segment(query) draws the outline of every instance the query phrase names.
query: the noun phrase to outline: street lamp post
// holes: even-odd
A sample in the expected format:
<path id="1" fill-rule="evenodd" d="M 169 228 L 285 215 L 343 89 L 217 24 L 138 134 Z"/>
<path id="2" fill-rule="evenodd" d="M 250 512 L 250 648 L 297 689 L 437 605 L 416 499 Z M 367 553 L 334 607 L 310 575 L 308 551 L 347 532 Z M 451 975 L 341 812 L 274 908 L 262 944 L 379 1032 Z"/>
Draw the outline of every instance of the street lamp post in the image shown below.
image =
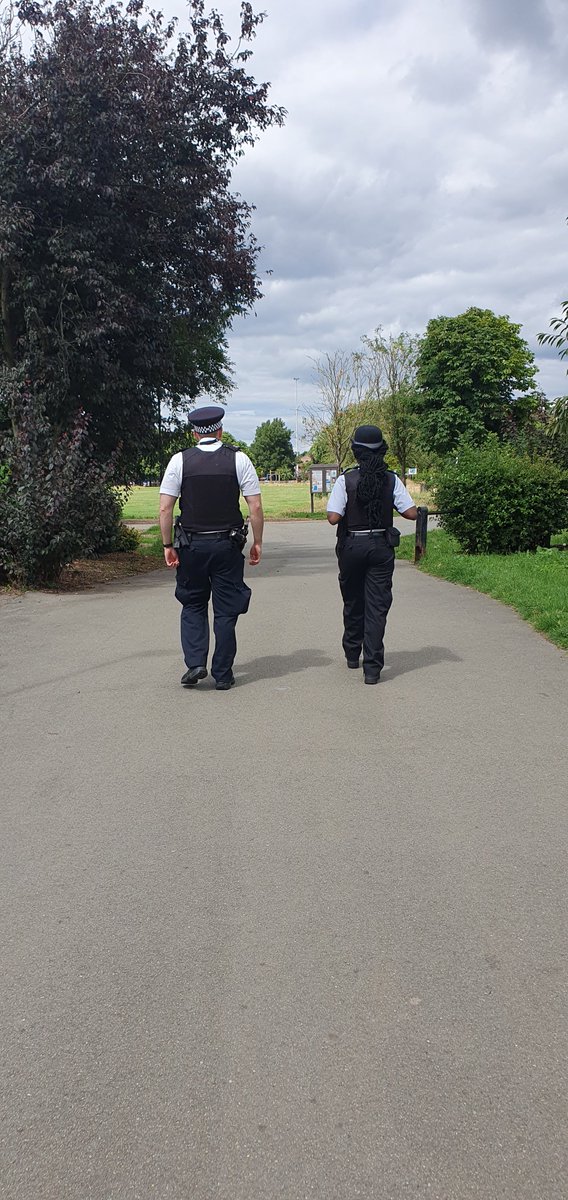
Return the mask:
<path id="1" fill-rule="evenodd" d="M 295 388 L 295 445 L 296 467 L 295 472 L 297 480 L 299 473 L 299 466 L 298 461 L 299 451 L 298 428 L 298 414 L 299 410 L 298 405 L 298 388 L 299 378 L 294 376 Z"/>

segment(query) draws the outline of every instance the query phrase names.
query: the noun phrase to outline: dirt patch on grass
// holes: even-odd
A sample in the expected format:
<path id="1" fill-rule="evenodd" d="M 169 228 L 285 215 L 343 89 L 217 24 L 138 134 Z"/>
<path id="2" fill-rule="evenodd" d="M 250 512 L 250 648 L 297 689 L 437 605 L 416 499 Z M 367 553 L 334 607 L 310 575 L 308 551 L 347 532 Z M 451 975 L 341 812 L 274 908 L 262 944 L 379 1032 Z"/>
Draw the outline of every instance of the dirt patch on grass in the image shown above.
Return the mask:
<path id="1" fill-rule="evenodd" d="M 163 560 L 131 552 L 106 555 L 97 559 L 77 560 L 64 569 L 57 583 L 50 587 L 49 591 L 63 592 L 78 591 L 94 587 L 126 577 L 150 572 L 164 567 Z"/>

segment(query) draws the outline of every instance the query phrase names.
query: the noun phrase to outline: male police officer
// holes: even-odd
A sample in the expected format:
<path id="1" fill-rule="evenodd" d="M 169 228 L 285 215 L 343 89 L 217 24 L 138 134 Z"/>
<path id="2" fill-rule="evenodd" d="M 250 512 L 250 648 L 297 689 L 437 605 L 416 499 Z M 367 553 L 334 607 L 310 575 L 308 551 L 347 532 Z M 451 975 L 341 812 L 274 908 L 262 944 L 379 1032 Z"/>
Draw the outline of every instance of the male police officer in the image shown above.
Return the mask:
<path id="1" fill-rule="evenodd" d="M 378 684 L 384 661 L 383 640 L 387 617 L 392 601 L 392 581 L 394 566 L 394 546 L 398 544 L 399 535 L 393 524 L 393 505 L 403 517 L 416 520 L 417 511 L 411 496 L 397 476 L 386 468 L 385 455 L 388 447 L 378 426 L 364 425 L 355 430 L 352 441 L 352 448 L 358 465 L 338 477 L 328 501 L 327 516 L 330 524 L 338 526 L 337 554 L 340 568 L 339 580 L 343 601 L 344 634 L 342 643 L 348 667 L 357 669 L 362 648 L 364 680 L 365 684 Z"/>
<path id="2" fill-rule="evenodd" d="M 244 560 L 242 549 L 246 540 L 246 532 L 239 504 L 241 491 L 247 503 L 254 536 L 248 562 L 254 566 L 260 562 L 264 521 L 258 476 L 249 456 L 221 442 L 224 409 L 218 406 L 207 406 L 193 411 L 189 417 L 197 444 L 173 456 L 166 469 L 160 488 L 160 524 L 166 564 L 177 569 L 176 596 L 182 605 L 181 640 L 187 670 L 180 681 L 184 687 L 192 688 L 206 676 L 209 645 L 208 601 L 212 595 L 214 618 L 215 648 L 211 668 L 217 691 L 229 690 L 235 683 L 232 667 L 236 652 L 235 626 L 239 615 L 248 611 L 251 592 L 243 580 Z M 173 508 L 179 496 L 181 517 L 176 521 L 176 540 L 172 541 Z"/>

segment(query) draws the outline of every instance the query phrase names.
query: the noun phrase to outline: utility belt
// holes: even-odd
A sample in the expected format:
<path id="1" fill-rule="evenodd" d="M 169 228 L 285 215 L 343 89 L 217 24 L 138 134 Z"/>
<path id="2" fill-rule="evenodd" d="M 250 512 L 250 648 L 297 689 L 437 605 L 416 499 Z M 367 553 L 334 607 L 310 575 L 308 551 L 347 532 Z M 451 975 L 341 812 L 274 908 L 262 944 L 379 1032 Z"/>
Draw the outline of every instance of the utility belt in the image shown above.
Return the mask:
<path id="1" fill-rule="evenodd" d="M 173 545 L 174 549 L 188 548 L 194 539 L 211 538 L 217 540 L 232 539 L 240 550 L 244 549 L 247 540 L 249 527 L 247 521 L 241 526 L 226 530 L 195 532 L 186 530 L 181 523 L 181 516 L 175 518 Z"/>
<path id="2" fill-rule="evenodd" d="M 398 546 L 400 542 L 400 531 L 394 526 L 380 529 L 354 530 L 347 530 L 346 538 L 357 537 L 372 537 L 378 535 L 384 536 L 386 543 L 390 548 L 394 548 Z"/>
<path id="3" fill-rule="evenodd" d="M 347 529 L 348 536 L 360 536 L 380 534 L 384 534 L 386 531 L 385 527 L 378 529 L 352 530 Z"/>

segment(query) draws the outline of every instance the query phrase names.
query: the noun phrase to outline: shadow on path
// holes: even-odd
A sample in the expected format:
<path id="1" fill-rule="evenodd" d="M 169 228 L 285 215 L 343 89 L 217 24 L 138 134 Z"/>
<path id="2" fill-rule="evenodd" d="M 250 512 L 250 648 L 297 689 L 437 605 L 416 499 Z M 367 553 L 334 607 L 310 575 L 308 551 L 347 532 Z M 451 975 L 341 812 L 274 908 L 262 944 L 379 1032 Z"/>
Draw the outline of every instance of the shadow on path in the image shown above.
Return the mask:
<path id="1" fill-rule="evenodd" d="M 252 682 L 262 679 L 277 678 L 300 671 L 330 665 L 334 660 L 320 651 L 313 649 L 299 649 L 288 655 L 273 655 L 261 657 L 241 664 L 237 658 L 235 666 L 235 673 L 239 682 Z"/>
<path id="2" fill-rule="evenodd" d="M 401 675 L 445 662 L 463 662 L 461 657 L 448 648 L 436 646 L 426 646 L 412 651 L 397 651 L 389 652 L 387 647 L 385 665 L 381 675 L 381 684 Z"/>
<path id="3" fill-rule="evenodd" d="M 241 664 L 237 657 L 235 671 L 240 682 L 252 682 L 263 679 L 278 678 L 304 670 L 327 666 L 334 662 L 341 662 L 340 650 L 334 659 L 314 648 L 303 648 L 286 655 L 273 655 L 261 657 Z M 40 679 L 12 688 L 0 689 L 0 694 L 6 697 L 52 685 L 85 675 L 90 676 L 109 667 L 135 660 L 155 658 L 170 660 L 176 659 L 176 652 L 156 649 L 141 649 L 136 652 L 96 663 L 53 676 Z M 444 662 L 462 662 L 461 658 L 448 648 L 430 646 L 412 651 L 387 651 L 387 660 L 380 680 L 385 682 L 400 675 Z"/>

